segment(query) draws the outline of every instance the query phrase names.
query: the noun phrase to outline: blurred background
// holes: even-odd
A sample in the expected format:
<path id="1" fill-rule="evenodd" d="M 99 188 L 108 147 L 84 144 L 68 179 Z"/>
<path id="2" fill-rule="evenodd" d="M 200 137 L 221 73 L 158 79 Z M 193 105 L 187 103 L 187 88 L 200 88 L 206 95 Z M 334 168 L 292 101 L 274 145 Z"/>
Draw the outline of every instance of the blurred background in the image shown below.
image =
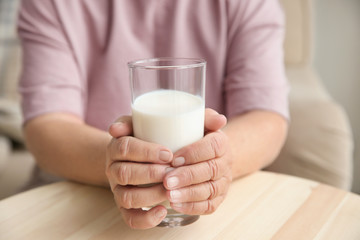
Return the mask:
<path id="1" fill-rule="evenodd" d="M 354 174 L 353 191 L 360 194 L 360 93 L 359 95 L 360 87 L 360 0 L 314 0 L 315 33 L 314 66 L 318 72 L 324 84 L 334 99 L 338 101 L 346 110 L 353 130 L 353 136 L 355 141 L 354 164 Z"/>
<path id="2" fill-rule="evenodd" d="M 348 115 L 352 128 L 355 142 L 354 159 L 354 178 L 352 190 L 360 194 L 360 96 L 358 92 L 360 88 L 360 0 L 313 0 L 314 25 L 314 34 L 313 65 L 328 91 L 337 102 L 344 107 Z M 15 28 L 16 10 L 20 0 L 0 0 L 0 199 L 10 196 L 23 189 L 24 185 L 29 183 L 33 171 L 34 161 L 23 145 L 23 138 L 20 131 L 21 117 L 18 105 L 20 99 L 16 92 L 16 82 L 19 76 L 20 68 L 20 55 L 19 42 L 16 37 Z M 282 2 L 290 5 L 293 0 L 283 0 Z"/>

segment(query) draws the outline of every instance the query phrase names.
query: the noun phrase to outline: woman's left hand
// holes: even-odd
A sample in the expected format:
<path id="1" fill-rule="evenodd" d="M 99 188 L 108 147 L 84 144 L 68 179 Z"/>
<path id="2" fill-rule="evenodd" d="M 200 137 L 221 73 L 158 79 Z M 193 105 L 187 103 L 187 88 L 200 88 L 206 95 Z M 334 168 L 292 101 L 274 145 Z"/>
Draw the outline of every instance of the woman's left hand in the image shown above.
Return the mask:
<path id="1" fill-rule="evenodd" d="M 184 214 L 196 215 L 209 214 L 214 212 L 223 201 L 225 197 L 232 179 L 232 173 L 231 169 L 232 161 L 232 156 L 227 136 L 220 129 L 225 126 L 226 122 L 225 117 L 210 109 L 206 109 L 205 120 L 205 135 L 202 139 L 175 152 L 172 165 L 175 169 L 167 173 L 164 179 L 164 186 L 167 190 L 167 196 L 173 209 Z"/>

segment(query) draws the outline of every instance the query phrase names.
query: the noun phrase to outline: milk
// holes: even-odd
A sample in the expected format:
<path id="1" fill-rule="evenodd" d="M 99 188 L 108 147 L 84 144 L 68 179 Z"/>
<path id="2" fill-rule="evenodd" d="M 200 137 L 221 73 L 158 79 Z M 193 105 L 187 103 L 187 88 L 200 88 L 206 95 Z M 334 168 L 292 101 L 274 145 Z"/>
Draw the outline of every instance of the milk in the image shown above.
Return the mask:
<path id="1" fill-rule="evenodd" d="M 204 102 L 202 98 L 185 92 L 173 90 L 157 90 L 142 95 L 137 98 L 132 105 L 132 116 L 134 136 L 145 141 L 161 144 L 167 147 L 174 152 L 185 146 L 197 141 L 203 137 L 204 133 Z"/>

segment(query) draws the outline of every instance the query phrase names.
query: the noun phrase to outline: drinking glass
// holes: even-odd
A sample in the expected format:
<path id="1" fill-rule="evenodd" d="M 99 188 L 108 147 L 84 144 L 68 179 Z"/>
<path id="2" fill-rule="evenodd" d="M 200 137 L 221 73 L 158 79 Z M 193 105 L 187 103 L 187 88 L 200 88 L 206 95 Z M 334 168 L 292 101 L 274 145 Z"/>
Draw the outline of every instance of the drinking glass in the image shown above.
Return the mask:
<path id="1" fill-rule="evenodd" d="M 206 63 L 203 59 L 181 58 L 154 58 L 135 61 L 128 63 L 130 78 L 132 98 L 132 117 L 134 136 L 145 141 L 157 143 L 167 147 L 174 153 L 181 148 L 199 140 L 204 136 L 205 87 L 205 73 Z M 167 208 L 168 212 L 166 218 L 157 226 L 171 227 L 187 225 L 197 220 L 199 215 L 188 215 L 177 212 L 171 208 L 169 202 L 161 203 Z"/>

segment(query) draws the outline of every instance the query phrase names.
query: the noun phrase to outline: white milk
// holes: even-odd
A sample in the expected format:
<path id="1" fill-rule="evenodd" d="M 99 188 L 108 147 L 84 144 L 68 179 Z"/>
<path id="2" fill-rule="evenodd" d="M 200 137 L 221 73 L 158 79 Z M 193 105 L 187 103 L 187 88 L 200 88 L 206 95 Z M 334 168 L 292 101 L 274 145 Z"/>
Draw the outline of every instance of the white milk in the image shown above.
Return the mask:
<path id="1" fill-rule="evenodd" d="M 134 133 L 134 136 L 145 141 L 157 143 L 167 147 L 174 152 L 185 146 L 197 141 L 203 137 L 204 133 L 204 101 L 199 97 L 181 91 L 169 90 L 159 90 L 147 93 L 140 96 L 135 100 L 132 106 L 132 117 Z"/>

